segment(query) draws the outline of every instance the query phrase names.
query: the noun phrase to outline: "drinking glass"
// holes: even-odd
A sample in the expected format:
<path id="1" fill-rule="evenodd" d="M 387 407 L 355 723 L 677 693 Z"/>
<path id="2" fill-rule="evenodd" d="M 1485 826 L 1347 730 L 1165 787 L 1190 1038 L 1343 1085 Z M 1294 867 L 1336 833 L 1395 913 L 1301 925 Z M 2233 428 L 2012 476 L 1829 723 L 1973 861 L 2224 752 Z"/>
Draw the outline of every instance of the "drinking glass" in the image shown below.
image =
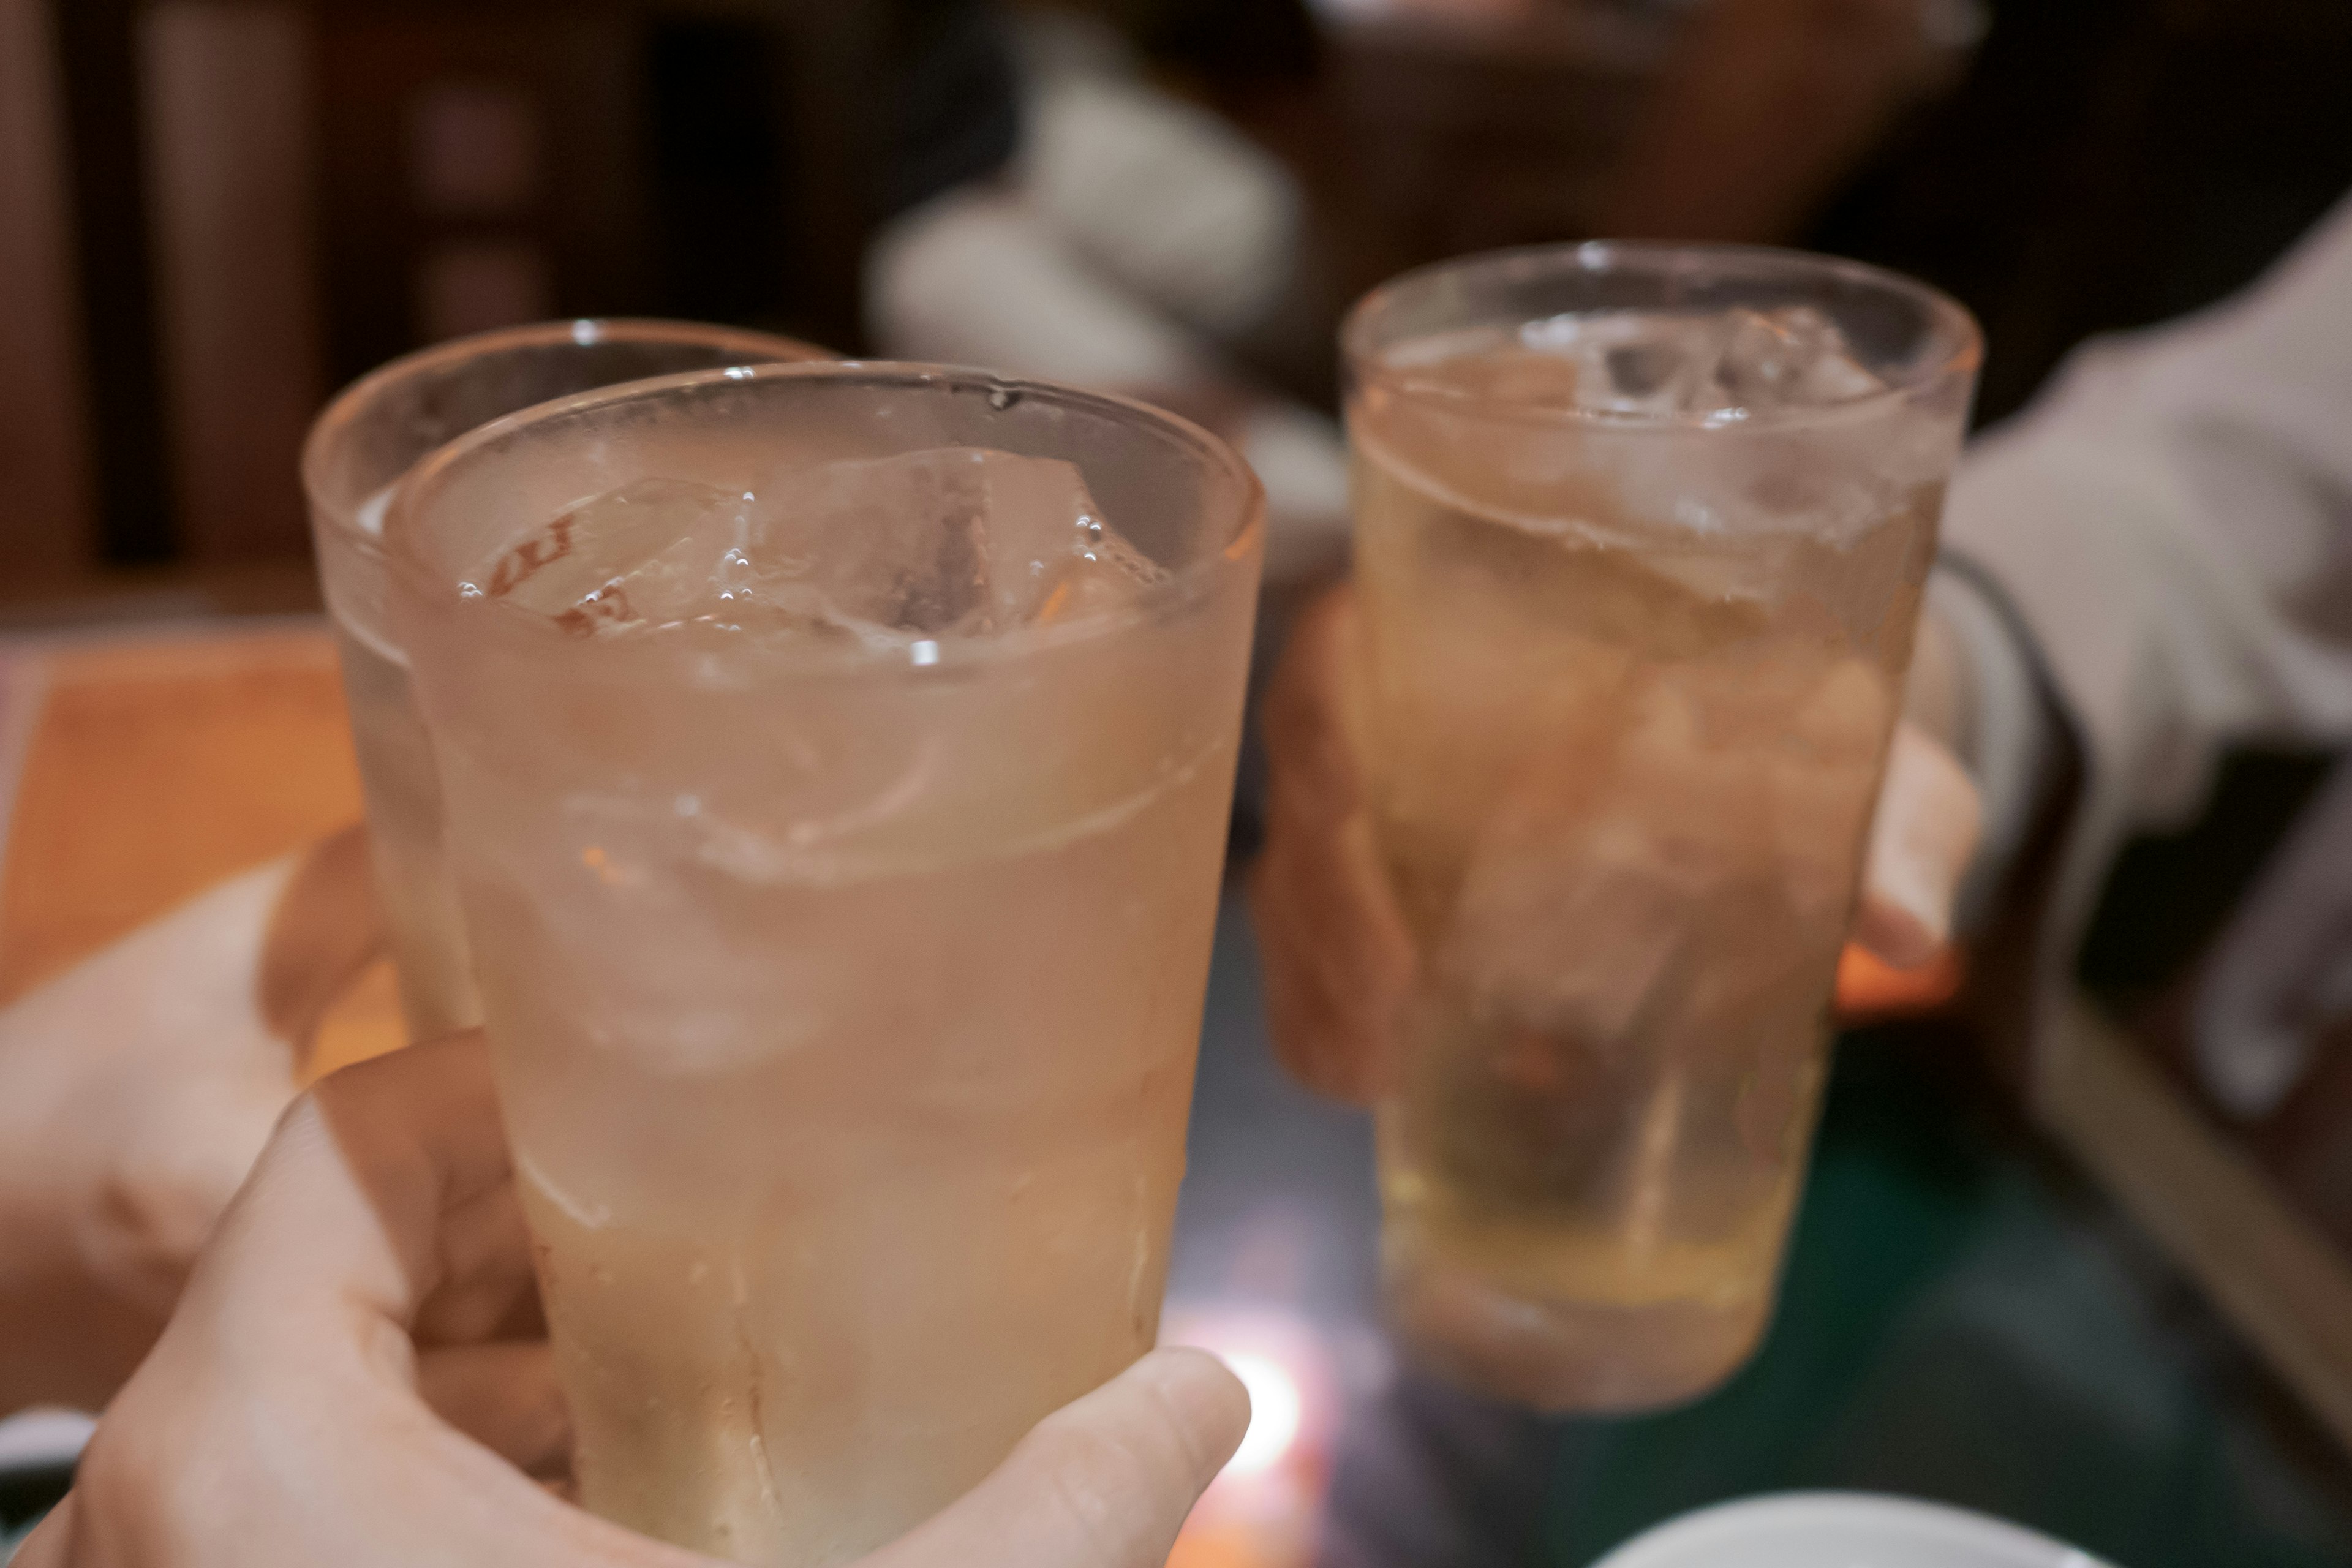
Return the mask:
<path id="1" fill-rule="evenodd" d="M 421 466 L 393 505 L 394 610 L 440 769 L 447 832 L 588 1507 L 652 1535 L 745 1562 L 805 1568 L 847 1561 L 898 1535 L 975 1484 L 1040 1417 L 1110 1378 L 1154 1343 L 1179 1179 L 1234 765 L 1263 531 L 1256 480 L 1230 449 L 1187 423 L 1120 399 L 925 366 L 826 363 L 672 377 L 564 401 L 476 432 Z"/>
<path id="2" fill-rule="evenodd" d="M 352 731 L 366 804 L 377 886 L 398 972 L 403 1011 L 411 1038 L 433 1037 L 479 1023 L 479 1006 L 441 845 L 441 806 L 428 742 L 415 708 L 405 658 L 387 622 L 382 531 L 385 503 L 394 484 L 423 456 L 480 424 L 551 398 L 623 382 L 698 369 L 826 357 L 821 349 L 770 335 L 696 323 L 618 320 L 552 321 L 463 338 L 391 362 L 349 387 L 318 417 L 306 443 L 301 464 L 322 588 L 338 644 Z"/>
<path id="3" fill-rule="evenodd" d="M 1423 960 L 1404 1022 L 1402 1079 L 1378 1113 L 1385 1279 L 1392 1313 L 1423 1358 L 1473 1385 L 1552 1409 L 1621 1410 L 1670 1405 L 1717 1385 L 1751 1352 L 1767 1323 L 1826 1063 L 1826 1009 L 1980 349 L 1973 321 L 1948 298 L 1893 274 L 1830 258 L 1754 248 L 1599 243 L 1479 256 L 1409 274 L 1368 296 L 1344 328 L 1360 624 L 1350 708 L 1390 881 Z"/>

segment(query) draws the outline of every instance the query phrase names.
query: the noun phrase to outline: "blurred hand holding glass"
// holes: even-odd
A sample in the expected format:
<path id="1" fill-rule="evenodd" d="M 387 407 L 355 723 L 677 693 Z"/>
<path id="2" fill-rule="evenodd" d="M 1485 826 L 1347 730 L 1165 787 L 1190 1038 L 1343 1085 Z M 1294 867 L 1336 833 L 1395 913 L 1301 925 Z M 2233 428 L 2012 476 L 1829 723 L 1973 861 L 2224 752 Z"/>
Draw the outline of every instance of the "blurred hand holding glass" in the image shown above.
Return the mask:
<path id="1" fill-rule="evenodd" d="M 902 365 L 809 365 L 671 378 L 575 399 L 475 434 L 419 468 L 394 504 L 394 613 L 440 765 L 449 837 L 560 1367 L 572 1406 L 584 1502 L 649 1534 L 752 1563 L 832 1564 L 891 1540 L 974 1484 L 1036 1420 L 1115 1374 L 1155 1341 L 1202 1004 L 1262 540 L 1255 481 L 1227 449 L 1186 424 L 1117 399 Z"/>
<path id="2" fill-rule="evenodd" d="M 1470 258 L 1405 276 L 1364 300 L 1346 328 L 1361 631 L 1353 722 L 1389 878 L 1423 961 L 1403 1026 L 1403 1079 L 1380 1111 L 1385 1269 L 1397 1318 L 1428 1360 L 1473 1384 L 1552 1408 L 1637 1409 L 1695 1396 L 1728 1376 L 1760 1339 L 1802 1173 L 1825 1055 L 1826 1010 L 1979 349 L 1973 323 L 1941 295 L 1864 267 L 1768 250 L 1599 244 Z"/>
<path id="3" fill-rule="evenodd" d="M 482 334 L 435 346 L 380 368 L 340 395 L 313 426 L 301 460 L 322 587 L 337 637 L 353 742 L 366 797 L 377 887 L 399 973 L 403 1009 L 412 1039 L 438 1037 L 480 1022 L 480 1012 L 442 846 L 441 810 L 430 745 L 414 703 L 405 658 L 389 622 L 383 531 L 385 506 L 394 484 L 429 452 L 482 424 L 552 398 L 640 378 L 699 369 L 823 358 L 824 352 L 791 340 L 692 322 L 578 321 L 545 323 Z"/>

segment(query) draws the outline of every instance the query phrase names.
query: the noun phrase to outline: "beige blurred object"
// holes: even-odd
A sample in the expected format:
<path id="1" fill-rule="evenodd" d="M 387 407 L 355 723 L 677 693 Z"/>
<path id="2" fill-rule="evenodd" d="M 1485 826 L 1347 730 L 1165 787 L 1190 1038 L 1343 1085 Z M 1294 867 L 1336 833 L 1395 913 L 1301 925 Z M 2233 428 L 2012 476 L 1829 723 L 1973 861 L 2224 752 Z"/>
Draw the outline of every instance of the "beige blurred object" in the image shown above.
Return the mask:
<path id="1" fill-rule="evenodd" d="M 1026 192 L 978 185 L 956 188 L 896 220 L 878 236 L 866 261 L 871 335 L 887 355 L 926 362 L 974 364 L 1124 393 L 1192 417 L 1238 447 L 1265 485 L 1269 518 L 1265 580 L 1276 585 L 1302 583 L 1337 569 L 1346 557 L 1346 449 L 1336 424 L 1328 416 L 1250 384 L 1226 361 L 1217 342 L 1100 266 Z M 1178 118 L 1150 122 L 1157 131 L 1181 136 L 1191 121 Z M 1124 202 L 1118 208 L 1150 229 L 1151 209 Z M 1159 249 L 1146 238 L 1139 238 L 1130 259 Z M 1195 211 L 1225 205 L 1213 195 L 1191 205 Z M 1115 213 L 1089 220 L 1099 233 Z"/>
<path id="2" fill-rule="evenodd" d="M 1265 581 L 1278 587 L 1325 576 L 1343 564 L 1347 552 L 1346 450 L 1335 421 L 1261 384 L 1241 367 L 1233 342 L 1283 310 L 1299 274 L 1305 199 L 1288 169 L 1221 118 L 1141 80 L 1114 34 L 1062 18 L 1022 31 L 1027 120 L 1023 151 L 1009 179 L 961 185 L 896 218 L 876 236 L 865 267 L 869 333 L 892 358 L 988 366 L 1129 395 L 1191 417 L 1237 446 L 1265 485 L 1269 521 Z"/>
<path id="3" fill-rule="evenodd" d="M 284 3 L 175 0 L 149 6 L 140 23 L 164 396 L 180 538 L 187 559 L 211 561 L 300 554 L 307 529 L 294 465 L 310 418 L 325 390 L 311 236 L 314 146 L 308 7 Z"/>
<path id="4" fill-rule="evenodd" d="M 1039 81 L 1031 89 L 1024 158 L 1026 197 L 1070 243 L 1110 277 L 1198 330 L 1223 340 L 1251 331 L 1282 302 L 1297 264 L 1304 198 L 1281 164 L 1218 116 L 1139 82 L 1075 72 Z"/>
<path id="5" fill-rule="evenodd" d="M 1206 350 L 1176 324 L 1139 306 L 1118 286 L 1085 266 L 1015 194 L 992 188 L 965 187 L 945 194 L 887 226 L 867 255 L 866 281 L 870 331 L 887 354 L 941 363 L 986 364 L 1006 372 L 1099 386 L 1181 385 L 1207 377 Z"/>
<path id="6" fill-rule="evenodd" d="M 7 477 L 0 500 L 0 571 L 15 574 L 68 575 L 91 549 L 90 479 L 83 375 L 74 325 L 78 318 L 63 158 L 64 140 L 47 5 L 39 0 L 0 0 L 0 473 Z"/>

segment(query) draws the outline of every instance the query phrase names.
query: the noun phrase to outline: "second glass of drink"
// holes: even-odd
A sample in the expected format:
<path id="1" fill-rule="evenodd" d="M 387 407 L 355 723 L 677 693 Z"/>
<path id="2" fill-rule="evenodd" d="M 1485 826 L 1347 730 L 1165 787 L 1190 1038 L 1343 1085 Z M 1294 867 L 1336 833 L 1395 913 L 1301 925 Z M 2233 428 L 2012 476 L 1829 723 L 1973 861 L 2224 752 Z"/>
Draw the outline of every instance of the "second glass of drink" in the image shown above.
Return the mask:
<path id="1" fill-rule="evenodd" d="M 1826 1010 L 1979 353 L 1976 328 L 1953 301 L 1896 276 L 1828 258 L 1753 249 L 1597 244 L 1472 258 L 1406 276 L 1370 295 L 1346 327 L 1361 638 L 1353 709 L 1388 878 L 1423 959 L 1404 1028 L 1402 1084 L 1379 1114 L 1385 1269 L 1393 1311 L 1426 1359 L 1472 1384 L 1553 1409 L 1633 1409 L 1673 1403 L 1712 1388 L 1748 1357 L 1765 1329 L 1826 1062 Z"/>
<path id="2" fill-rule="evenodd" d="M 589 1508 L 656 1536 L 749 1563 L 810 1568 L 848 1561 L 906 1531 L 978 1481 L 1039 1418 L 1113 1376 L 1154 1342 L 1179 1178 L 1237 743 L 1263 529 L 1256 481 L 1230 449 L 1182 422 L 1118 399 L 916 366 L 780 366 L 647 382 L 536 410 L 456 442 L 403 485 L 390 523 L 395 616 L 440 766 L 449 839 Z"/>
<path id="3" fill-rule="evenodd" d="M 353 745 L 365 795 L 376 883 L 398 973 L 403 1011 L 411 1038 L 430 1038 L 478 1024 L 481 1014 L 442 845 L 441 806 L 431 752 L 411 691 L 407 662 L 389 622 L 382 526 L 392 486 L 426 454 L 478 426 L 552 398 L 638 379 L 700 369 L 827 357 L 823 351 L 792 340 L 712 325 L 657 321 L 580 321 L 508 328 L 439 344 L 385 364 L 341 393 L 314 423 L 301 459 L 323 594 L 336 634 Z"/>

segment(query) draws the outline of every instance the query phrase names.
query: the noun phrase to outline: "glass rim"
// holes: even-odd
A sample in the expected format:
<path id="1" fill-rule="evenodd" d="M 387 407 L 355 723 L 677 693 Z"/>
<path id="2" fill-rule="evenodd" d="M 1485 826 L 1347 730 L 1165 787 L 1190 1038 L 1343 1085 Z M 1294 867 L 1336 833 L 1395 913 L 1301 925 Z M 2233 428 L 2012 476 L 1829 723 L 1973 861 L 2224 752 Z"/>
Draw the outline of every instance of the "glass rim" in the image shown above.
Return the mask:
<path id="1" fill-rule="evenodd" d="M 836 356 L 816 344 L 752 329 L 655 317 L 583 317 L 557 319 L 489 330 L 435 342 L 386 362 L 342 387 L 314 417 L 303 440 L 299 465 L 305 498 L 314 514 L 326 520 L 340 535 L 373 543 L 376 536 L 358 527 L 353 509 L 331 503 L 325 497 L 327 452 L 330 442 L 394 386 L 417 376 L 488 354 L 522 349 L 572 345 L 585 348 L 609 343 L 683 346 L 701 344 L 743 351 L 748 363 L 827 362 Z M 776 360 L 771 353 L 781 346 L 796 351 L 792 360 Z"/>
<path id="2" fill-rule="evenodd" d="M 1132 426 L 1156 428 L 1234 482 L 1230 525 L 1220 524 L 1213 544 L 1118 609 L 1055 625 L 1022 626 L 983 635 L 908 638 L 903 645 L 845 644 L 798 639 L 761 639 L 760 653 L 770 663 L 788 668 L 949 668 L 1086 639 L 1154 618 L 1172 606 L 1207 595 L 1209 581 L 1261 548 L 1266 531 L 1264 487 L 1252 468 L 1227 441 L 1192 421 L 1138 398 L 969 367 L 911 362 L 831 359 L 706 369 L 623 383 L 559 397 L 480 425 L 422 458 L 396 485 L 385 520 L 383 552 L 394 578 L 411 591 L 453 603 L 460 601 L 456 579 L 429 565 L 413 546 L 404 547 L 417 501 L 449 470 L 517 432 L 563 417 L 719 384 L 745 386 L 777 382 L 818 381 L 1027 398 L 1031 395 L 1117 417 Z M 509 631 L 536 636 L 539 629 L 522 616 L 501 616 Z"/>
<path id="3" fill-rule="evenodd" d="M 1504 247 L 1424 264 L 1383 281 L 1358 300 L 1342 321 L 1339 341 L 1350 379 L 1381 385 L 1419 402 L 1481 411 L 1524 423 L 1599 426 L 1625 431 L 1779 427 L 1843 416 L 1901 401 L 1956 375 L 1972 375 L 1981 365 L 1984 337 L 1972 313 L 1951 295 L 1926 282 L 1874 264 L 1788 247 L 1740 244 L 1596 239 Z M 1822 402 L 1773 407 L 1664 414 L 1631 410 L 1529 405 L 1444 386 L 1383 363 L 1370 339 L 1379 318 L 1409 293 L 1454 277 L 1514 275 L 1527 280 L 1578 274 L 1696 274 L 1720 268 L 1733 278 L 1833 279 L 1914 301 L 1952 335 L 1951 349 L 1872 391 Z"/>

